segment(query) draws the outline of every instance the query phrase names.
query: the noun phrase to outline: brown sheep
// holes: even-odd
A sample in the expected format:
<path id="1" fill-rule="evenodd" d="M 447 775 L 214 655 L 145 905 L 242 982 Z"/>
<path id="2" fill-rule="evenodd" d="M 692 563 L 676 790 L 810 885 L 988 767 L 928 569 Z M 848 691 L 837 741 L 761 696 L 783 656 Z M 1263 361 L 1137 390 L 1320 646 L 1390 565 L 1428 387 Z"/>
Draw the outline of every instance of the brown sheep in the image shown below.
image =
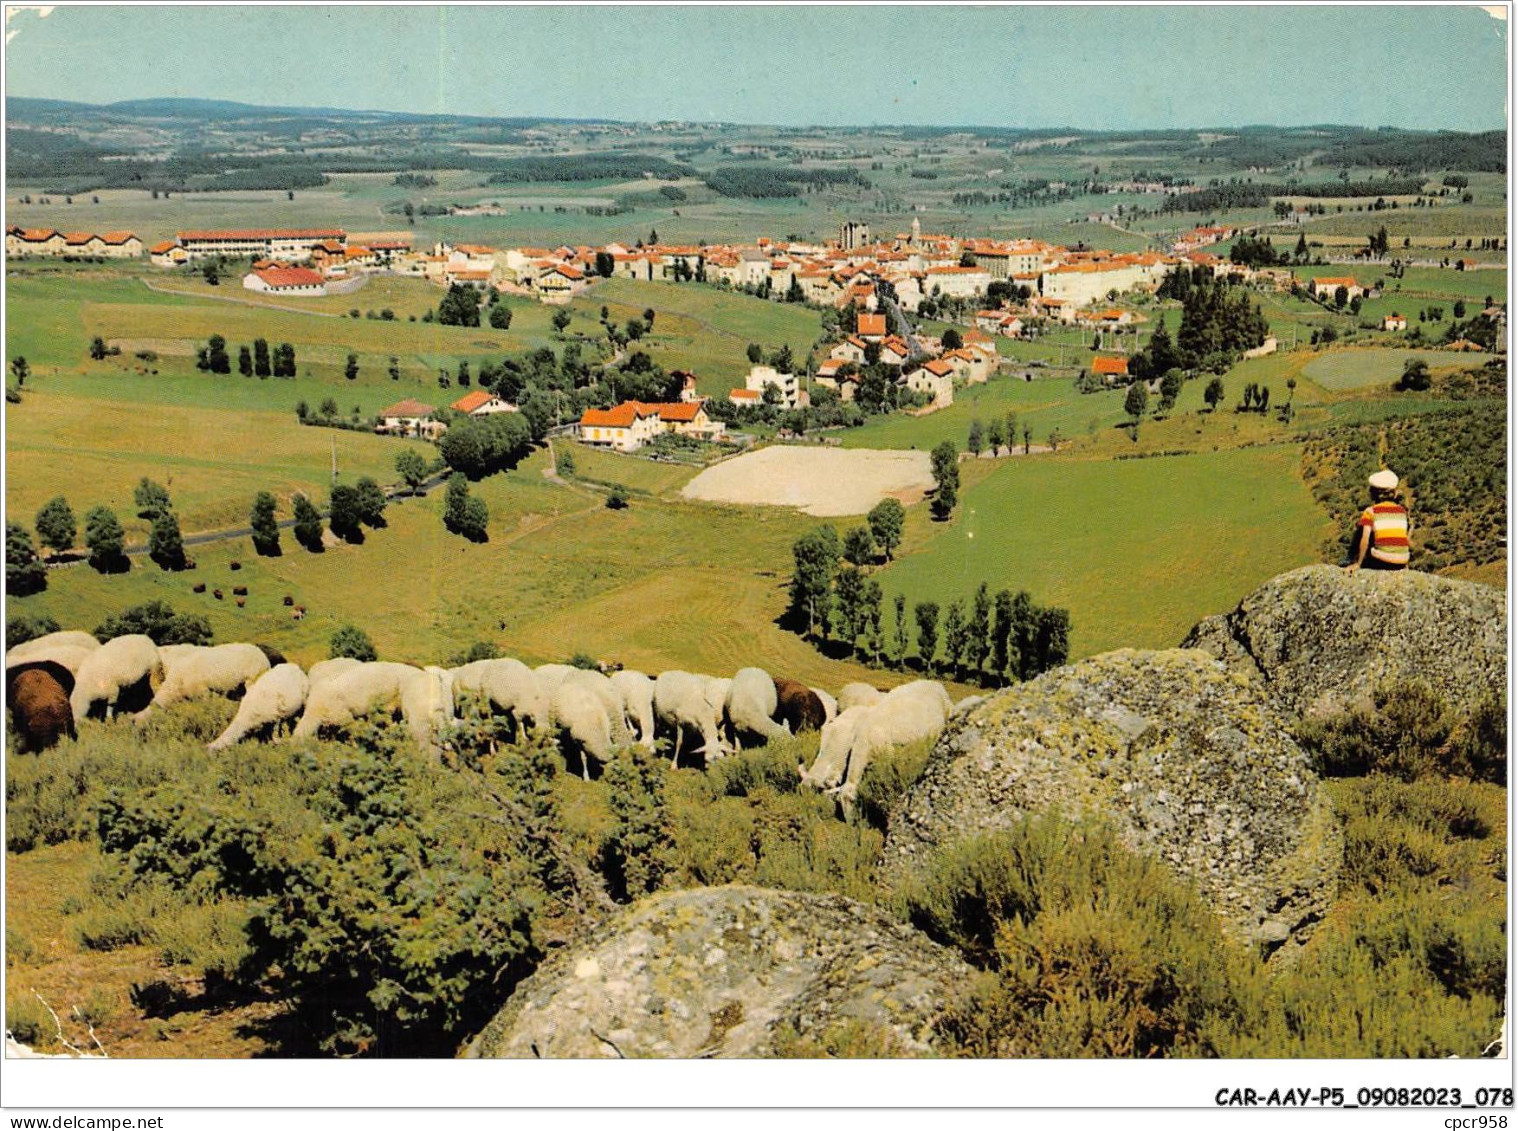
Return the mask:
<path id="1" fill-rule="evenodd" d="M 222 600 L 224 597 L 223 591 L 218 587 L 217 589 L 213 590 L 213 597 L 218 600 Z"/>
<path id="2" fill-rule="evenodd" d="M 233 571 L 239 571 L 242 567 L 240 561 L 234 561 L 229 562 L 229 568 Z"/>
<path id="3" fill-rule="evenodd" d="M 246 596 L 248 592 L 247 586 L 235 586 L 232 591 L 234 596 Z"/>
<path id="4" fill-rule="evenodd" d="M 237 607 L 242 608 L 246 606 L 246 597 L 236 597 L 236 603 Z"/>
<path id="5" fill-rule="evenodd" d="M 294 600 L 292 595 L 285 595 L 283 598 L 283 604 L 287 607 L 294 607 Z"/>
<path id="6" fill-rule="evenodd" d="M 200 594 L 206 592 L 207 588 L 207 584 L 203 582 L 197 583 L 193 586 L 193 593 Z"/>
<path id="7" fill-rule="evenodd" d="M 302 620 L 306 611 L 304 606 L 296 606 L 292 612 L 292 619 L 296 621 Z"/>
<path id="8" fill-rule="evenodd" d="M 72 738 L 77 736 L 65 678 L 68 673 L 58 665 L 43 664 L 13 670 L 8 687 L 8 703 L 23 752 L 38 753 L 56 745 L 64 734 Z"/>
<path id="9" fill-rule="evenodd" d="M 778 703 L 774 721 L 787 725 L 793 735 L 808 730 L 820 730 L 826 721 L 825 709 L 821 700 L 810 688 L 798 681 L 777 676 L 774 680 Z"/>

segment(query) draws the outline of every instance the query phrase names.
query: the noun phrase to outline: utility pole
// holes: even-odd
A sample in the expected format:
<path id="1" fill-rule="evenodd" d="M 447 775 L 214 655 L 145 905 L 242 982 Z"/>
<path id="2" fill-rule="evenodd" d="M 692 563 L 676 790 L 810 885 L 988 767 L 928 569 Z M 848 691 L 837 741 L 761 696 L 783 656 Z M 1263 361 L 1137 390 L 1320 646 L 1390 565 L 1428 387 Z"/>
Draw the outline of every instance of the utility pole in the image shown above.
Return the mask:
<path id="1" fill-rule="evenodd" d="M 338 471 L 335 441 L 335 435 L 331 437 L 331 471 L 332 481 L 335 486 L 338 476 Z"/>

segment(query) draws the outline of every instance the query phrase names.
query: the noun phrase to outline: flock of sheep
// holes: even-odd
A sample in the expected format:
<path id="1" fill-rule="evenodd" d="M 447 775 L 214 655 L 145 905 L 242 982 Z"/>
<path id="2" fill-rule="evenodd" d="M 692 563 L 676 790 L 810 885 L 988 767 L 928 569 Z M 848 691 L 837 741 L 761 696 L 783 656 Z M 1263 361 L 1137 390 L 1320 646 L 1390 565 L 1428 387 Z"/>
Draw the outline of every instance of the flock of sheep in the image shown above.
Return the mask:
<path id="1" fill-rule="evenodd" d="M 79 721 L 131 711 L 139 724 L 173 702 L 214 695 L 240 699 L 236 717 L 208 748 L 220 751 L 251 737 L 271 737 L 293 721 L 292 738 L 318 737 L 378 714 L 402 720 L 421 748 L 436 752 L 467 696 L 509 721 L 514 735 L 552 734 L 567 754 L 576 754 L 586 778 L 632 742 L 652 747 L 659 736 L 669 737 L 676 766 L 684 751 L 711 761 L 741 748 L 809 730 L 821 730 L 819 753 L 811 767 L 798 767 L 804 785 L 837 793 L 850 804 L 869 759 L 886 749 L 938 735 L 956 708 L 940 683 L 921 679 L 884 692 L 864 683 L 849 683 L 835 696 L 751 666 L 726 679 L 676 670 L 653 677 L 630 669 L 605 672 L 552 663 L 533 668 L 513 658 L 482 659 L 450 669 L 340 658 L 318 662 L 307 671 L 256 644 L 157 645 L 146 635 L 120 636 L 102 644 L 86 632 L 62 630 L 17 646 L 6 653 L 8 700 L 22 748 L 36 752 L 76 734 Z"/>

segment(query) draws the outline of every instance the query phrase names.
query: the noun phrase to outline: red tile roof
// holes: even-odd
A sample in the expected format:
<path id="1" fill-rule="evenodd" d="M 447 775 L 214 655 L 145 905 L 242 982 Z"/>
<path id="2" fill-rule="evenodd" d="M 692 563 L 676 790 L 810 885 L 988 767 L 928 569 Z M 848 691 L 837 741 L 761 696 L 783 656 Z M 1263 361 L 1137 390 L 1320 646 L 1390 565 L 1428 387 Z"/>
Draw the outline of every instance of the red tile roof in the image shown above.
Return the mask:
<path id="1" fill-rule="evenodd" d="M 101 237 L 104 242 L 109 245 L 118 245 L 123 244 L 137 238 L 133 232 L 127 231 L 112 231 L 104 233 Z"/>
<path id="2" fill-rule="evenodd" d="M 452 404 L 451 408 L 456 411 L 468 414 L 489 403 L 493 398 L 493 394 L 485 390 L 477 390 L 469 393 Z"/>
<path id="3" fill-rule="evenodd" d="M 1128 359 L 1124 357 L 1107 357 L 1097 356 L 1092 363 L 1092 372 L 1098 375 L 1128 375 Z"/>
<path id="4" fill-rule="evenodd" d="M 858 317 L 858 334 L 863 335 L 884 336 L 887 330 L 885 314 L 877 313 L 873 314 L 867 313 L 861 313 Z"/>
<path id="5" fill-rule="evenodd" d="M 174 241 L 163 241 L 153 245 L 149 249 L 151 253 L 156 255 L 165 253 L 173 249 L 178 246 Z"/>
<path id="6" fill-rule="evenodd" d="M 378 415 L 382 418 L 402 418 L 425 417 L 429 416 L 435 411 L 435 407 L 410 398 L 407 398 L 382 410 Z"/>
<path id="7" fill-rule="evenodd" d="M 324 282 L 321 274 L 311 269 L 299 267 L 269 267 L 254 272 L 269 288 L 279 289 L 296 287 L 319 286 Z"/>
<path id="8" fill-rule="evenodd" d="M 235 230 L 188 230 L 177 233 L 179 241 L 194 240 L 242 240 L 265 239 L 302 239 L 323 240 L 327 239 L 346 240 L 346 230 L 335 229 L 257 229 Z"/>

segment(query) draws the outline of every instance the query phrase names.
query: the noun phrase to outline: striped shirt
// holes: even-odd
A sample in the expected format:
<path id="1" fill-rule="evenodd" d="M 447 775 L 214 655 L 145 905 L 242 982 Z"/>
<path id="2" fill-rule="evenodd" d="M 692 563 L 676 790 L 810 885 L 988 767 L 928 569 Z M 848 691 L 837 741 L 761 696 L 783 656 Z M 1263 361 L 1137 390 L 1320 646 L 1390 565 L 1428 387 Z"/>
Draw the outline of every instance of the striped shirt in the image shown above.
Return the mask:
<path id="1" fill-rule="evenodd" d="M 1409 519 L 1407 510 L 1395 502 L 1378 502 L 1367 508 L 1359 517 L 1359 527 L 1369 527 L 1372 532 L 1372 542 L 1369 552 L 1370 556 L 1382 563 L 1396 566 L 1407 566 L 1410 559 L 1409 532 Z"/>

